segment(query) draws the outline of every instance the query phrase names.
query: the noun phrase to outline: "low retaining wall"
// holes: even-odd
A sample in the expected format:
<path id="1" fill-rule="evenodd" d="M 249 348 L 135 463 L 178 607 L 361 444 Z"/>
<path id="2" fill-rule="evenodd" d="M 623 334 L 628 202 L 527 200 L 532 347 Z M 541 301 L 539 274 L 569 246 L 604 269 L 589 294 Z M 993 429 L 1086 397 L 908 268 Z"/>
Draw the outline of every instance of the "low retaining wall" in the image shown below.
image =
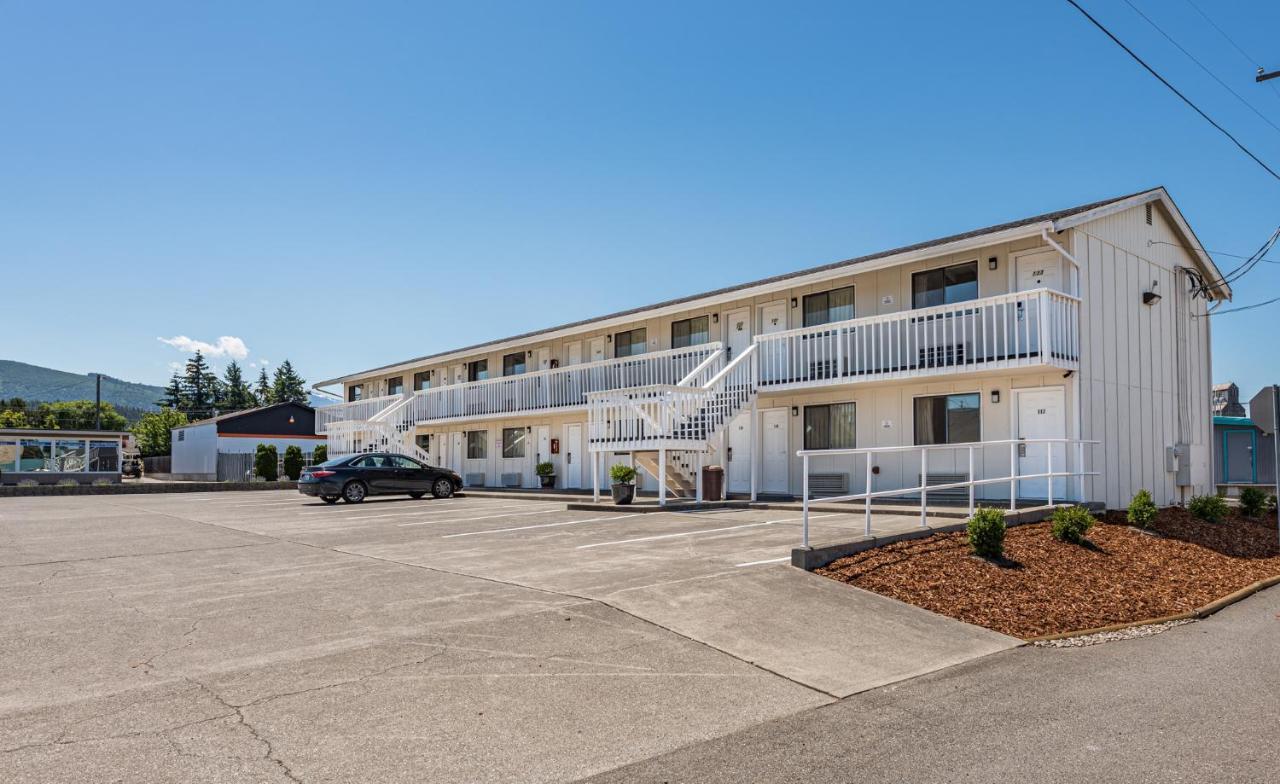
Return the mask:
<path id="1" fill-rule="evenodd" d="M 67 486 L 47 485 L 25 486 L 0 486 L 0 498 L 23 496 L 104 495 L 127 494 L 178 493 L 221 491 L 242 491 L 296 489 L 296 482 L 287 480 L 272 482 L 152 482 L 126 483 L 97 486 L 89 485 Z"/>
<path id="2" fill-rule="evenodd" d="M 791 565 L 809 571 L 825 566 L 841 558 L 871 549 L 899 542 L 923 538 L 937 534 L 963 532 L 967 530 L 967 520 L 952 524 L 923 526 L 904 532 L 879 536 L 861 536 L 847 542 L 808 548 L 793 548 L 791 556 Z M 1052 515 L 1053 508 L 1041 507 L 1035 509 L 1005 513 L 1006 525 L 1010 527 L 1043 521 Z M 1094 512 L 1101 511 L 1101 504 L 1087 504 Z"/>

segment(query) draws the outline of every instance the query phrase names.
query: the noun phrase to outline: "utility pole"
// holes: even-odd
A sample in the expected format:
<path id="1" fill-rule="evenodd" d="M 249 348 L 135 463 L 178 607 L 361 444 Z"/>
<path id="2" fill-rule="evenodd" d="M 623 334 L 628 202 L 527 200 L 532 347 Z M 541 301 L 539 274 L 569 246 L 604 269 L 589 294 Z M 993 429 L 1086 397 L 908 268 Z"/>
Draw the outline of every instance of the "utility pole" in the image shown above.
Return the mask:
<path id="1" fill-rule="evenodd" d="M 95 393 L 95 430 L 101 430 L 101 373 L 94 374 L 96 378 Z"/>
<path id="2" fill-rule="evenodd" d="M 1272 79 L 1280 77 L 1280 70 L 1267 72 L 1261 67 L 1258 67 L 1255 81 L 1259 83 Z"/>

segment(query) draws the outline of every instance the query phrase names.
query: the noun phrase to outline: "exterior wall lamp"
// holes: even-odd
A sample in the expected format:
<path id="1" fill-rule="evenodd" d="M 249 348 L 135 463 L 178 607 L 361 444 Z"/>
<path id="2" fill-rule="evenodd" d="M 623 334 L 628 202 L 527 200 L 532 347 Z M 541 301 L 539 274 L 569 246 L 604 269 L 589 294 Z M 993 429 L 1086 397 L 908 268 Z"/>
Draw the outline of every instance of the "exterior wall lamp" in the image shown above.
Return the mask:
<path id="1" fill-rule="evenodd" d="M 791 415 L 794 417 L 799 415 L 799 407 L 797 406 L 792 406 L 791 409 Z"/>
<path id="2" fill-rule="evenodd" d="M 1159 302 L 1162 298 L 1162 296 L 1154 290 L 1158 285 L 1158 281 L 1153 280 L 1151 286 L 1151 290 L 1143 293 L 1142 300 L 1144 305 L 1152 306 Z"/>
<path id="3" fill-rule="evenodd" d="M 998 270 L 998 257 L 993 257 L 988 258 L 988 265 L 990 270 Z"/>
<path id="4" fill-rule="evenodd" d="M 997 389 L 992 389 L 990 395 L 991 403 L 996 404 L 1000 403 L 1001 392 Z"/>
<path id="5" fill-rule="evenodd" d="M 798 307 L 798 301 L 796 297 L 792 297 L 790 300 L 790 305 L 793 309 L 794 308 Z"/>
<path id="6" fill-rule="evenodd" d="M 712 323 L 718 324 L 720 320 L 719 314 L 717 313 L 713 313 L 712 316 Z"/>

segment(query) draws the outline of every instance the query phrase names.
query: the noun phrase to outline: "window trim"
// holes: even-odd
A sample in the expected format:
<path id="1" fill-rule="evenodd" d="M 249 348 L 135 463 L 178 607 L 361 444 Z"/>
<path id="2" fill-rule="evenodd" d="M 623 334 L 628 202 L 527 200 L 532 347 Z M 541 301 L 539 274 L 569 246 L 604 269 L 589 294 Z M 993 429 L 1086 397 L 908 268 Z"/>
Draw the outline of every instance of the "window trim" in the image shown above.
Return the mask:
<path id="1" fill-rule="evenodd" d="M 924 398 L 931 398 L 970 395 L 978 396 L 979 429 L 978 442 L 985 441 L 985 418 L 983 414 L 983 408 L 982 399 L 983 391 L 979 389 L 966 389 L 960 391 L 941 393 L 920 393 L 911 395 L 912 445 L 917 446 L 936 446 L 941 447 L 948 446 L 950 442 L 938 444 L 919 444 L 917 439 L 915 416 L 916 399 Z"/>
<path id="2" fill-rule="evenodd" d="M 641 326 L 617 332 L 613 334 L 614 358 L 626 358 L 639 356 L 647 352 L 648 347 L 647 336 L 647 327 Z M 630 352 L 630 347 L 636 345 L 634 339 L 627 342 L 628 353 L 619 355 L 618 350 L 622 344 L 620 337 L 624 335 L 629 336 L 636 332 L 644 332 L 643 339 L 640 343 L 643 347 L 643 350 L 637 353 Z"/>
<path id="3" fill-rule="evenodd" d="M 488 357 L 481 358 L 469 361 L 464 364 L 464 371 L 467 383 L 473 383 L 481 381 L 488 380 Z M 484 378 L 473 378 L 473 366 L 480 364 L 484 363 Z"/>
<path id="4" fill-rule="evenodd" d="M 672 349 L 693 347 L 706 344 L 711 342 L 711 322 L 710 313 L 697 316 L 692 316 L 688 318 L 673 320 L 669 326 L 671 336 L 670 345 Z M 680 346 L 676 346 L 676 340 L 675 329 L 678 324 L 690 324 L 690 332 L 688 333 L 690 338 L 695 334 L 705 334 L 705 339 L 700 342 L 690 342 Z M 692 323 L 700 320 L 705 320 L 706 324 L 706 329 L 704 333 L 694 333 L 692 330 Z"/>
<path id="5" fill-rule="evenodd" d="M 857 319 L 856 292 L 857 284 L 851 283 L 847 285 L 818 291 L 802 295 L 800 301 L 800 312 L 801 328 L 824 326 L 842 321 Z M 831 311 L 830 300 L 830 293 L 847 289 L 851 292 L 850 301 L 852 308 L 852 313 L 848 319 L 835 320 L 830 318 Z M 807 299 L 825 294 L 828 298 L 827 313 L 827 320 L 819 324 L 805 324 L 806 308 Z"/>
<path id="6" fill-rule="evenodd" d="M 387 378 L 386 382 L 387 386 L 387 394 L 392 395 L 403 394 L 404 388 L 404 375 L 402 374 L 397 376 Z M 397 391 L 392 392 L 392 382 L 397 382 L 399 387 Z"/>
<path id="7" fill-rule="evenodd" d="M 413 374 L 413 391 L 415 392 L 427 390 L 431 388 L 431 379 L 432 371 L 428 369 L 423 371 L 418 371 Z M 425 385 L 419 385 L 419 378 L 425 379 Z"/>
<path id="8" fill-rule="evenodd" d="M 502 378 L 519 375 L 529 372 L 528 367 L 528 357 L 527 352 L 523 350 L 504 354 L 502 358 Z M 508 373 L 507 361 L 514 357 L 519 357 L 521 370 Z"/>
<path id="9" fill-rule="evenodd" d="M 501 459 L 516 460 L 524 459 L 528 456 L 528 451 L 526 447 L 526 438 L 529 434 L 525 427 L 505 427 L 501 429 L 500 437 L 502 442 L 502 448 Z M 517 455 L 508 455 L 507 452 L 509 445 L 506 434 L 510 431 L 519 431 L 521 436 L 517 441 L 520 445 L 521 454 Z"/>
<path id="10" fill-rule="evenodd" d="M 920 269 L 912 272 L 910 282 L 908 295 L 911 306 L 908 310 L 921 310 L 933 307 L 943 307 L 947 305 L 959 305 L 965 302 L 971 302 L 982 298 L 981 266 L 978 257 L 964 261 L 938 264 Z M 976 272 L 975 282 L 978 288 L 975 298 L 955 303 L 943 303 L 939 305 L 927 305 L 916 307 L 915 302 L 915 290 L 914 283 L 916 276 L 939 270 L 949 269 L 947 268 L 973 264 Z"/>
<path id="11" fill-rule="evenodd" d="M 363 397 L 365 382 L 347 385 L 347 402 L 356 402 L 363 399 Z"/>
<path id="12" fill-rule="evenodd" d="M 803 404 L 801 412 L 801 442 L 803 450 L 840 449 L 858 449 L 858 412 L 857 414 L 858 400 L 845 400 L 822 403 Z M 853 405 L 854 442 L 853 446 L 829 447 L 810 447 L 808 443 L 808 436 L 807 411 L 812 408 L 828 408 L 843 405 Z"/>

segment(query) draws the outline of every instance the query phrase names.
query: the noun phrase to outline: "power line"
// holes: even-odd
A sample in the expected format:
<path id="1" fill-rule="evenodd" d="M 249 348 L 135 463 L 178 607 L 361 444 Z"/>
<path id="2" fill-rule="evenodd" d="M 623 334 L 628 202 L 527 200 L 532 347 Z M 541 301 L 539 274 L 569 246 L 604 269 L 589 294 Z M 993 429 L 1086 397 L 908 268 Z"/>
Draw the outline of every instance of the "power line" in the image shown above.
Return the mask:
<path id="1" fill-rule="evenodd" d="M 1276 180 L 1280 182 L 1280 175 L 1263 161 L 1221 125 L 1212 118 L 1138 55 L 1074 0 L 1065 0 L 1075 8 L 1117 45 L 1205 120 L 1209 123 Z"/>
<path id="2" fill-rule="evenodd" d="M 1246 311 L 1251 310 L 1275 303 L 1280 301 L 1280 297 L 1276 297 L 1265 301 L 1245 306 L 1223 310 L 1219 310 L 1203 314 L 1198 314 L 1193 317 L 1206 317 Z"/>
<path id="3" fill-rule="evenodd" d="M 1129 7 L 1209 76 L 1261 119 L 1278 132 L 1280 132 L 1280 128 L 1260 111 L 1219 77 L 1150 18 L 1130 0 L 1123 0 Z"/>
<path id="4" fill-rule="evenodd" d="M 1261 71 L 1263 67 L 1261 62 L 1243 50 L 1229 34 L 1222 28 L 1192 0 L 1185 1 L 1236 50 L 1245 60 Z M 1273 84 L 1267 84 L 1279 100 L 1280 98 L 1280 90 Z"/>

